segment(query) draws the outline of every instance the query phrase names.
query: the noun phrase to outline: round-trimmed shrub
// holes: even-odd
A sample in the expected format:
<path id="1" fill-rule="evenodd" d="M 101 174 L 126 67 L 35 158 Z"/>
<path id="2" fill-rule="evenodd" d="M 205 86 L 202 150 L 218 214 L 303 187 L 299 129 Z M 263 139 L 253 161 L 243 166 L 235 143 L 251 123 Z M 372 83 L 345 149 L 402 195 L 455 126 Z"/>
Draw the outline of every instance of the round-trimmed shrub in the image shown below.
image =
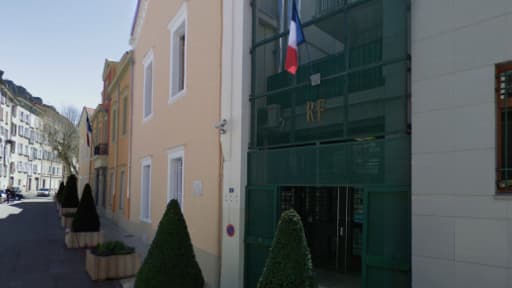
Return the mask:
<path id="1" fill-rule="evenodd" d="M 159 224 L 157 232 L 146 257 L 137 275 L 134 288 L 158 288 L 165 287 L 188 288 L 204 288 L 204 279 L 199 266 L 196 260 L 187 226 L 177 201 L 171 200 Z"/>
<path id="2" fill-rule="evenodd" d="M 266 264 L 257 286 L 259 288 L 310 288 L 317 287 L 314 279 L 311 258 L 300 217 L 294 209 L 285 212 L 281 215 L 274 240 L 267 259 Z"/>
<path id="3" fill-rule="evenodd" d="M 61 204 L 62 204 L 64 196 L 64 189 L 65 189 L 63 181 L 62 183 L 61 181 L 57 192 L 55 195 L 55 198 L 58 203 Z"/>
<path id="4" fill-rule="evenodd" d="M 64 193 L 63 197 L 62 206 L 64 208 L 74 208 L 78 207 L 79 203 L 79 200 L 77 190 L 77 177 L 73 174 L 68 176 L 66 183 L 64 187 Z"/>
<path id="5" fill-rule="evenodd" d="M 90 185 L 86 184 L 83 190 L 82 197 L 72 223 L 72 232 L 96 232 L 100 230 L 100 223 L 93 197 Z"/>

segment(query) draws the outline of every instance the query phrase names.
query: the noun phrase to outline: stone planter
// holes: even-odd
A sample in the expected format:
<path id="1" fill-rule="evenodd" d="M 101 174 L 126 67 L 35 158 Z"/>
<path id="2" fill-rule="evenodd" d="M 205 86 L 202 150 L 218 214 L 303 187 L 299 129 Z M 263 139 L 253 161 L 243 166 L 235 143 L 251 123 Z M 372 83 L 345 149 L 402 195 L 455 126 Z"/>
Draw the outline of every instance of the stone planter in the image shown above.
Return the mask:
<path id="1" fill-rule="evenodd" d="M 65 238 L 65 243 L 68 248 L 85 248 L 94 247 L 103 241 L 103 231 L 93 232 L 78 232 L 66 231 Z"/>
<path id="2" fill-rule="evenodd" d="M 60 212 L 60 216 L 61 216 L 68 213 L 76 213 L 77 209 L 77 207 L 73 208 L 65 208 L 61 207 Z"/>
<path id="3" fill-rule="evenodd" d="M 74 217 L 72 217 L 62 216 L 61 219 L 61 224 L 63 228 L 67 230 L 68 229 L 70 229 L 72 224 L 73 220 Z"/>
<path id="4" fill-rule="evenodd" d="M 123 255 L 101 256 L 94 255 L 91 250 L 87 250 L 86 255 L 86 269 L 92 280 L 119 279 L 134 276 L 140 268 L 140 259 L 136 253 L 134 253 Z"/>

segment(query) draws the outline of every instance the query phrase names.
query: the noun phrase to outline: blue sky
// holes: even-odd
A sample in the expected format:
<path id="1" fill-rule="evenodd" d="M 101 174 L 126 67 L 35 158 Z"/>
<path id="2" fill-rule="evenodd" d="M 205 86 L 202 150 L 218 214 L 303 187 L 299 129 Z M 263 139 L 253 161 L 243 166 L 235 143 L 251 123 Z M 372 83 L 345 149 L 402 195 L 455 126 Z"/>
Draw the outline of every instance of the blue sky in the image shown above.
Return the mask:
<path id="1" fill-rule="evenodd" d="M 58 109 L 64 106 L 72 105 L 79 109 L 83 106 L 94 107 L 101 101 L 102 73 L 105 59 L 119 60 L 124 52 L 130 49 L 129 42 L 130 32 L 136 4 L 136 0 L 52 0 L 48 1 L 36 0 L 16 0 L 12 1 L 2 1 L 0 17 L 1 34 L 0 39 L 0 69 L 5 72 L 4 77 L 22 85 L 35 96 L 41 97 L 45 103 L 53 105 Z"/>

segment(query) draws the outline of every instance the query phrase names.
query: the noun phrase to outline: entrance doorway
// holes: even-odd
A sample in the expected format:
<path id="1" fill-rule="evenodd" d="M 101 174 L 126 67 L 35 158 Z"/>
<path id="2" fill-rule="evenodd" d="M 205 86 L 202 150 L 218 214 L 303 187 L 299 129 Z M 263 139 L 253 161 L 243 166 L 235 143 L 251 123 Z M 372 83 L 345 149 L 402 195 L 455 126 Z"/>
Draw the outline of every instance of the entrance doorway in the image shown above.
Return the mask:
<path id="1" fill-rule="evenodd" d="M 362 266 L 361 259 L 363 232 L 363 190 L 348 186 L 340 186 L 336 187 L 280 187 L 280 203 L 281 213 L 292 208 L 296 210 L 301 217 L 306 237 L 311 254 L 313 264 L 320 287 L 350 287 L 359 288 Z"/>

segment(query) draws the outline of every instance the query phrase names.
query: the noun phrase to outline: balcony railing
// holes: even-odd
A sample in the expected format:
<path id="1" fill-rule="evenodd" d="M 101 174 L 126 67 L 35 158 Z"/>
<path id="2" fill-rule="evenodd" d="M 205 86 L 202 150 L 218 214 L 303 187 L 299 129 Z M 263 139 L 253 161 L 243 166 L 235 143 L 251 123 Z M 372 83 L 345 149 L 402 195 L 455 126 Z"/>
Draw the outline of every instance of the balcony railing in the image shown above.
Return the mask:
<path id="1" fill-rule="evenodd" d="M 104 143 L 106 144 L 99 144 L 94 147 L 94 154 L 95 156 L 108 155 L 108 144 Z"/>

